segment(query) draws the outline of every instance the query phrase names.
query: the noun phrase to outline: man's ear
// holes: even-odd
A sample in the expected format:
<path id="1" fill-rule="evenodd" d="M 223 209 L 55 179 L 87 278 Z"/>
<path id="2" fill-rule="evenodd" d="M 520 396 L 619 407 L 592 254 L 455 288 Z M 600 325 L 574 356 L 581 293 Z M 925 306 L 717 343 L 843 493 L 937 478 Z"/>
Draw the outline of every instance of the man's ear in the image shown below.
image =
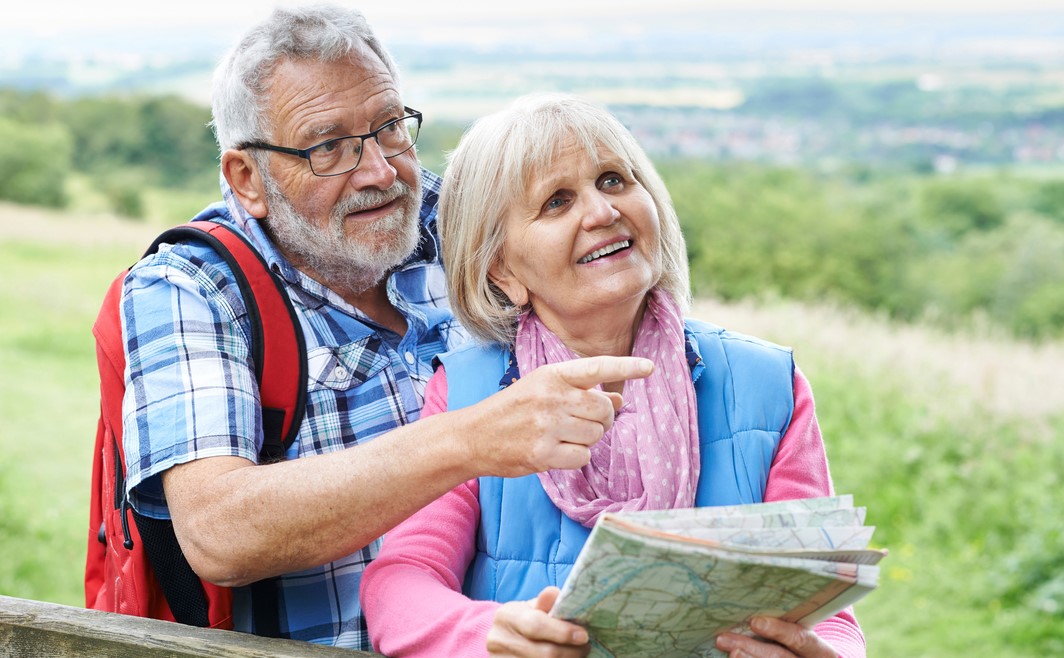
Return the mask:
<path id="1" fill-rule="evenodd" d="M 489 267 L 488 274 L 489 280 L 497 286 L 510 300 L 515 307 L 521 308 L 529 304 L 529 291 L 516 277 L 512 272 L 501 260 L 497 260 L 493 265 Z"/>
<path id="2" fill-rule="evenodd" d="M 261 219 L 266 217 L 268 213 L 264 187 L 257 163 L 246 151 L 231 149 L 224 151 L 221 157 L 221 171 L 237 199 L 246 211 L 254 217 Z"/>

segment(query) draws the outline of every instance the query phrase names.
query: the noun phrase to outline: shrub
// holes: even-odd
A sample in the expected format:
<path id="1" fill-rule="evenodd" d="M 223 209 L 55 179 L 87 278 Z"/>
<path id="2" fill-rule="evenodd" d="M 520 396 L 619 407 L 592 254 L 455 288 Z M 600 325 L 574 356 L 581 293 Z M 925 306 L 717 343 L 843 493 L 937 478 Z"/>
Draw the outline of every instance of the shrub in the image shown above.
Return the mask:
<path id="1" fill-rule="evenodd" d="M 64 185 L 66 176 L 71 166 L 71 139 L 66 129 L 58 125 L 28 125 L 0 117 L 0 198 L 20 203 L 59 207 L 65 205 Z"/>

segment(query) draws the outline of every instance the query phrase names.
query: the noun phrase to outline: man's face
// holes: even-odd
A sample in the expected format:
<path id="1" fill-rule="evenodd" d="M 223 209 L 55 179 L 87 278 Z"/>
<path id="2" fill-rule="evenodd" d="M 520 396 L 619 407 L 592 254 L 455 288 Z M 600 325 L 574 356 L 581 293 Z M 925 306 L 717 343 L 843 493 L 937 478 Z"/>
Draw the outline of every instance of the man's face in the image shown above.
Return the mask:
<path id="1" fill-rule="evenodd" d="M 305 159 L 278 153 L 269 153 L 269 175 L 263 177 L 268 209 L 267 226 L 285 256 L 308 274 L 341 293 L 360 292 L 378 283 L 389 270 L 402 262 L 417 246 L 420 203 L 420 171 L 414 149 L 385 160 L 376 140 L 367 139 L 356 170 L 333 177 L 316 177 Z M 272 125 L 272 144 L 303 149 L 336 137 L 369 133 L 388 121 L 403 116 L 403 105 L 393 79 L 377 56 L 366 50 L 357 62 L 344 61 L 324 63 L 313 60 L 286 60 L 279 64 L 270 81 L 267 115 Z"/>

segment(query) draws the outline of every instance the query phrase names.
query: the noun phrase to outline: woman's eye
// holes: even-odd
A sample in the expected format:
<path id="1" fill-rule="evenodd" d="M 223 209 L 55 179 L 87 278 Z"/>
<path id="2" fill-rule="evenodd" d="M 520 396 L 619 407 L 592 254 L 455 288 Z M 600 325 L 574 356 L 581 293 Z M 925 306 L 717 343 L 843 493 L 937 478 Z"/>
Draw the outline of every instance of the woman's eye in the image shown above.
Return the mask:
<path id="1" fill-rule="evenodd" d="M 562 189 L 557 191 L 551 195 L 543 205 L 540 213 L 558 213 L 563 211 L 572 203 L 573 195 L 570 191 Z"/>
<path id="2" fill-rule="evenodd" d="M 610 188 L 623 185 L 624 179 L 619 174 L 613 173 L 608 173 L 599 178 L 599 188 L 602 189 Z"/>

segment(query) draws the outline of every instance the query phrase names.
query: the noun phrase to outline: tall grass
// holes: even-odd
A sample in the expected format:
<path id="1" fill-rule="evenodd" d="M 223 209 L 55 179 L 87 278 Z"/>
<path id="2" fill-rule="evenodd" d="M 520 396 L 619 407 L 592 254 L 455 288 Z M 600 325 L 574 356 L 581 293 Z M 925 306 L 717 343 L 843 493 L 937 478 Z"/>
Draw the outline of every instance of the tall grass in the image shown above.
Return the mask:
<path id="1" fill-rule="evenodd" d="M 1029 345 L 991 336 L 947 334 L 824 307 L 816 308 L 789 303 L 725 305 L 704 301 L 695 305 L 694 315 L 795 347 L 796 361 L 811 380 L 837 491 L 853 493 L 868 508 L 869 522 L 877 526 L 876 542 L 892 551 L 882 565 L 881 589 L 857 605 L 857 612 L 868 638 L 870 656 L 965 657 L 1064 655 L 1064 515 L 1059 496 L 1064 463 L 1064 344 Z"/>
<path id="2" fill-rule="evenodd" d="M 0 371 L 0 418 L 4 418 L 4 457 L 0 462 L 0 567 L 0 594 L 74 604 L 82 602 L 80 586 L 87 532 L 88 491 L 91 452 L 98 409 L 98 389 L 91 324 L 110 278 L 136 258 L 136 249 L 113 245 L 114 237 L 101 232 L 119 225 L 101 222 L 62 221 L 44 212 L 21 212 L 7 205 L 0 209 Z"/>
<path id="3" fill-rule="evenodd" d="M 812 381 L 837 491 L 853 493 L 877 528 L 876 543 L 892 551 L 884 563 L 880 589 L 857 606 L 873 658 L 1031 656 L 1064 655 L 1064 518 L 1059 493 L 1064 466 L 1064 344 L 1029 345 L 994 336 L 946 334 L 832 308 L 819 308 L 778 301 L 760 305 L 722 304 L 703 300 L 695 305 L 692 315 L 795 347 L 798 364 Z M 97 412 L 98 386 L 90 328 L 107 285 L 116 272 L 134 260 L 158 227 L 96 218 L 64 216 L 0 205 L 0 415 L 5 419 L 4 456 L 0 468 L 0 594 L 81 606 L 91 452 Z"/>

